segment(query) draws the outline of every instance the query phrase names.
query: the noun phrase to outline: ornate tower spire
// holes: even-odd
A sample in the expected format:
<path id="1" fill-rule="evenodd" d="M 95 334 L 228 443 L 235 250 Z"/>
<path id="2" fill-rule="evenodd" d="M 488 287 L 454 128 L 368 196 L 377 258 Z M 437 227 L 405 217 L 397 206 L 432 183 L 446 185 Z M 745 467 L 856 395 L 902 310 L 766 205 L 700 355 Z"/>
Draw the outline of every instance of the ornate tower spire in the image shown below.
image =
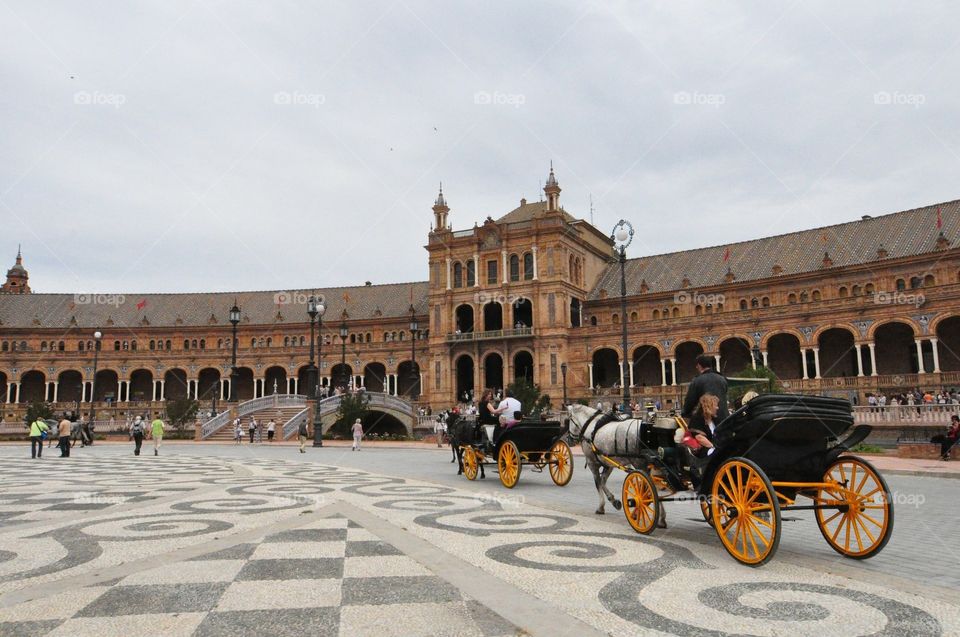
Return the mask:
<path id="1" fill-rule="evenodd" d="M 441 232 L 449 230 L 448 217 L 449 210 L 443 193 L 441 181 L 438 195 L 433 206 L 434 218 L 434 232 Z"/>
<path id="2" fill-rule="evenodd" d="M 547 207 L 548 211 L 559 211 L 559 195 L 561 191 L 553 169 L 552 160 L 550 163 L 550 171 L 546 183 L 543 190 L 547 198 Z"/>
<path id="3" fill-rule="evenodd" d="M 18 244 L 18 250 L 14 265 L 7 272 L 6 282 L 0 288 L 0 292 L 4 293 L 19 294 L 26 294 L 31 292 L 28 282 L 28 273 L 22 263 L 22 253 L 21 248 Z"/>

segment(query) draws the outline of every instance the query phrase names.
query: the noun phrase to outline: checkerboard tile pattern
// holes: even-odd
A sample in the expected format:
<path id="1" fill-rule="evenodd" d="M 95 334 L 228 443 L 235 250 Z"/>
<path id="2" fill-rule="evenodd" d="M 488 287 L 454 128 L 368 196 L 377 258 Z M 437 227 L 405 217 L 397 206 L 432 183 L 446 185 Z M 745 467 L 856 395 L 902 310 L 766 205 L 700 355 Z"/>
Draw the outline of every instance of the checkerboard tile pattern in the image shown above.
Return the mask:
<path id="1" fill-rule="evenodd" d="M 459 590 L 369 531 L 344 517 L 317 520 L 302 527 L 268 535 L 257 542 L 240 544 L 172 565 L 137 572 L 106 585 L 88 587 L 71 594 L 13 607 L 0 625 L 0 636 L 59 635 L 104 637 L 142 635 L 244 636 L 269 634 L 277 637 L 313 635 L 446 636 L 489 637 L 518 634 L 518 629 L 482 604 L 464 597 Z M 51 607 L 58 609 L 52 620 Z"/>

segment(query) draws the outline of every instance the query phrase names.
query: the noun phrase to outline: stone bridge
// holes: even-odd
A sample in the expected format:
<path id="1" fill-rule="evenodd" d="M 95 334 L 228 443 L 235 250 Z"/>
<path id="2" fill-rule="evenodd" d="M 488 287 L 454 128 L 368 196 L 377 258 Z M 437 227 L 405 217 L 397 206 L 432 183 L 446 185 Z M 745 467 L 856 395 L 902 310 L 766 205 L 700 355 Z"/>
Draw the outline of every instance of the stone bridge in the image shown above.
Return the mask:
<path id="1" fill-rule="evenodd" d="M 404 427 L 408 435 L 412 435 L 418 421 L 416 408 L 413 404 L 402 398 L 384 393 L 372 392 L 364 392 L 369 399 L 367 407 L 368 411 L 375 414 L 379 413 L 390 416 L 400 422 Z M 337 420 L 337 412 L 342 396 L 333 396 L 320 400 L 317 405 L 324 435 Z"/>

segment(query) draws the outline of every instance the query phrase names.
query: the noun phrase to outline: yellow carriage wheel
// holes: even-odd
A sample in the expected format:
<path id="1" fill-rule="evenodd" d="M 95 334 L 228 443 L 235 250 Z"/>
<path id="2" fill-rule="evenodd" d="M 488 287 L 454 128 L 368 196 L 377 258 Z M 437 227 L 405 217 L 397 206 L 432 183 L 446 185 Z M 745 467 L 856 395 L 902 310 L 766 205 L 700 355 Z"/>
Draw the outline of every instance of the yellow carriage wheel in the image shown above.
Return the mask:
<path id="1" fill-rule="evenodd" d="M 573 472 L 573 463 L 572 452 L 568 444 L 562 440 L 558 440 L 551 448 L 549 456 L 550 460 L 549 469 L 551 477 L 557 486 L 565 486 L 570 482 Z"/>
<path id="2" fill-rule="evenodd" d="M 854 456 L 844 456 L 839 458 L 827 469 L 823 482 L 836 484 L 834 488 L 817 490 L 816 505 L 836 507 L 816 510 L 817 523 L 823 536 L 833 549 L 842 555 L 856 559 L 866 559 L 880 551 L 888 541 L 892 532 L 894 519 L 891 494 L 885 481 L 869 462 Z"/>
<path id="3" fill-rule="evenodd" d="M 508 488 L 513 488 L 517 483 L 519 479 L 521 470 L 521 457 L 516 444 L 509 440 L 502 443 L 500 449 L 498 456 L 498 471 L 500 479 L 503 485 Z"/>
<path id="4" fill-rule="evenodd" d="M 657 489 L 653 481 L 647 472 L 639 470 L 629 472 L 623 481 L 622 496 L 623 509 L 628 522 L 635 531 L 644 534 L 649 534 L 656 528 L 659 520 L 660 507 Z"/>
<path id="5" fill-rule="evenodd" d="M 718 469 L 711 488 L 710 512 L 713 526 L 727 552 L 738 561 L 748 566 L 760 566 L 773 557 L 779 545 L 781 524 L 778 498 L 768 478 L 759 466 L 746 458 L 733 458 L 724 462 Z"/>
<path id="6" fill-rule="evenodd" d="M 478 474 L 478 467 L 479 463 L 476 451 L 470 446 L 464 448 L 462 460 L 464 474 L 468 480 L 474 481 Z"/>

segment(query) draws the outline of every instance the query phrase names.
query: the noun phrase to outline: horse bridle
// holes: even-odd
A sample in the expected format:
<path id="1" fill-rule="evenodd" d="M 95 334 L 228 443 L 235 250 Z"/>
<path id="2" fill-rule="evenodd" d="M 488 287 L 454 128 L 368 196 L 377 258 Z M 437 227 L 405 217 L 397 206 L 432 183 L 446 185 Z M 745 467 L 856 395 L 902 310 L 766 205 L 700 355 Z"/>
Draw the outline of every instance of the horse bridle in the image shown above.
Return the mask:
<path id="1" fill-rule="evenodd" d="M 574 444 L 578 444 L 583 441 L 584 434 L 588 427 L 594 420 L 603 415 L 603 412 L 600 410 L 596 410 L 594 414 L 587 419 L 580 428 L 579 433 L 574 441 Z"/>

